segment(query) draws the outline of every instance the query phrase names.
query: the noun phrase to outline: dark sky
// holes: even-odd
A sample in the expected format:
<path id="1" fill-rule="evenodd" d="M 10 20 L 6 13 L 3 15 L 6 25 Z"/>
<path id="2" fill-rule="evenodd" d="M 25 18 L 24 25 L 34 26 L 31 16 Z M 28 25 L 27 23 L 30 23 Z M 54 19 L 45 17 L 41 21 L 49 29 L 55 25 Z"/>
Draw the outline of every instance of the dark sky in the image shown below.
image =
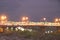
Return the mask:
<path id="1" fill-rule="evenodd" d="M 9 18 L 9 20 L 19 21 L 22 16 L 28 16 L 29 17 L 31 21 L 39 21 L 44 17 L 46 17 L 48 21 L 52 21 L 54 19 L 52 18 L 59 17 L 60 17 L 60 0 L 0 0 L 0 14 L 7 14 Z"/>

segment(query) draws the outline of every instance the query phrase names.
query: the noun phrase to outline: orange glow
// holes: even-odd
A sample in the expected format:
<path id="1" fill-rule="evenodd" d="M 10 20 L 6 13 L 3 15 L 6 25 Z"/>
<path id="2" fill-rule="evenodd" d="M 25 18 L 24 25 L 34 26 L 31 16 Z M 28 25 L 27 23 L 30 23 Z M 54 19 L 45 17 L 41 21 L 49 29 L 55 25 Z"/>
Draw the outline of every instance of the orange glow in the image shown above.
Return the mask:
<path id="1" fill-rule="evenodd" d="M 5 15 L 1 15 L 0 18 L 0 22 L 3 23 L 7 22 L 7 16 Z"/>
<path id="2" fill-rule="evenodd" d="M 22 19 L 22 21 L 26 19 L 24 16 Z"/>
<path id="3" fill-rule="evenodd" d="M 60 17 L 59 20 L 60 22 Z"/>
<path id="4" fill-rule="evenodd" d="M 28 17 L 26 17 L 26 20 L 28 20 Z"/>
<path id="5" fill-rule="evenodd" d="M 1 18 L 2 20 L 6 19 L 6 16 L 1 16 Z"/>
<path id="6" fill-rule="evenodd" d="M 58 17 L 57 19 L 56 17 L 55 22 L 59 21 Z"/>
<path id="7" fill-rule="evenodd" d="M 23 18 L 22 16 L 22 21 L 24 22 L 28 21 L 28 17 L 24 16 Z"/>
<path id="8" fill-rule="evenodd" d="M 1 18 L 1 20 L 4 20 L 8 18 L 4 15 L 2 15 Z"/>

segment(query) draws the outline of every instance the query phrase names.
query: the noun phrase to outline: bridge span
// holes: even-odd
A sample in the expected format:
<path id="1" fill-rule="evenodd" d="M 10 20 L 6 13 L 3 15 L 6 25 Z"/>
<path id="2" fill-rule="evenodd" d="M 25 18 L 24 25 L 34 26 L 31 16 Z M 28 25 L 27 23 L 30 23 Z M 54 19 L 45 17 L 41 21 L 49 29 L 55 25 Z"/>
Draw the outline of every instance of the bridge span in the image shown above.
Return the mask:
<path id="1" fill-rule="evenodd" d="M 60 23 L 48 22 L 13 22 L 7 21 L 9 22 L 1 23 L 0 24 L 0 28 L 3 28 L 4 32 L 7 28 L 9 30 L 13 29 L 14 30 L 19 27 L 21 27 L 29 29 L 37 29 L 38 31 L 38 28 L 40 32 L 40 30 L 44 32 L 47 30 L 54 30 L 52 31 L 60 30 Z"/>
<path id="2" fill-rule="evenodd" d="M 0 25 L 5 26 L 5 25 L 8 26 L 60 26 L 60 23 L 48 22 L 6 22 L 4 23 L 0 23 Z"/>

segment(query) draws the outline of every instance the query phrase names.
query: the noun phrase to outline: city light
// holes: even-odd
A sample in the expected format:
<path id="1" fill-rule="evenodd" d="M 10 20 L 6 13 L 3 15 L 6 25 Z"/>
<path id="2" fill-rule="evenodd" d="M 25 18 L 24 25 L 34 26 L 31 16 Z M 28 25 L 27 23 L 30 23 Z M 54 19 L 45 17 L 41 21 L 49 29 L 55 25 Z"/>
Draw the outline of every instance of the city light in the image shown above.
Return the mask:
<path id="1" fill-rule="evenodd" d="M 53 31 L 45 31 L 45 33 L 49 33 L 47 34 L 52 33 L 53 33 Z"/>
<path id="2" fill-rule="evenodd" d="M 1 16 L 1 20 L 4 20 L 8 18 L 5 16 Z"/>
<path id="3" fill-rule="evenodd" d="M 28 17 L 26 17 L 26 20 L 28 20 Z"/>
<path id="4" fill-rule="evenodd" d="M 19 30 L 24 31 L 25 29 L 21 27 L 17 27 L 16 30 L 17 32 Z"/>
<path id="5" fill-rule="evenodd" d="M 23 16 L 22 21 L 27 19 L 24 17 Z"/>
<path id="6" fill-rule="evenodd" d="M 32 26 L 36 25 L 40 25 L 53 26 L 60 26 L 60 22 L 59 24 L 60 20 L 60 18 L 55 18 L 54 23 L 50 22 L 45 22 L 47 21 L 45 17 L 41 20 L 43 20 L 43 22 L 31 22 L 29 21 L 29 17 L 25 16 L 22 17 L 22 21 L 20 22 L 12 22 L 14 21 L 8 22 L 7 20 L 7 16 L 5 15 L 0 15 L 0 23 L 5 25 L 34 25 Z M 55 23 L 56 22 L 58 23 Z M 4 24 L 4 23 L 5 23 L 6 24 Z"/>
<path id="7" fill-rule="evenodd" d="M 57 19 L 56 17 L 55 22 L 59 21 L 58 17 Z"/>
<path id="8" fill-rule="evenodd" d="M 29 18 L 25 16 L 26 17 L 22 17 L 22 22 L 27 22 Z"/>
<path id="9" fill-rule="evenodd" d="M 56 18 L 55 21 L 56 23 L 60 23 L 60 18 Z"/>
<path id="10" fill-rule="evenodd" d="M 0 18 L 0 22 L 3 23 L 7 22 L 7 16 L 5 15 L 1 15 Z"/>
<path id="11" fill-rule="evenodd" d="M 46 19 L 47 18 L 43 18 L 44 22 Z"/>

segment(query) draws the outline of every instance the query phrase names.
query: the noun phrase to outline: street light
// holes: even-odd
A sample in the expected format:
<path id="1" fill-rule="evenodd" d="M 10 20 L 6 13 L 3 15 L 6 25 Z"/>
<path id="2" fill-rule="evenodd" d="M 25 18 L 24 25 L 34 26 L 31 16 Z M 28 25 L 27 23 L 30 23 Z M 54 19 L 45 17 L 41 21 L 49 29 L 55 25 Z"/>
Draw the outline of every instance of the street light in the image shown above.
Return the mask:
<path id="1" fill-rule="evenodd" d="M 22 17 L 22 21 L 26 20 L 26 18 L 24 17 Z"/>
<path id="2" fill-rule="evenodd" d="M 43 21 L 46 22 L 46 18 L 43 18 Z"/>
<path id="3" fill-rule="evenodd" d="M 30 18 L 26 17 L 26 21 L 27 20 Z"/>
<path id="4" fill-rule="evenodd" d="M 0 21 L 1 23 L 5 23 L 7 20 L 7 16 L 5 15 L 1 15 L 0 17 Z"/>
<path id="5" fill-rule="evenodd" d="M 5 16 L 1 16 L 1 20 L 6 20 L 8 18 Z"/>
<path id="6" fill-rule="evenodd" d="M 47 18 L 43 18 L 44 22 L 46 19 Z"/>
<path id="7" fill-rule="evenodd" d="M 28 22 L 28 20 L 29 18 L 25 16 L 23 17 L 22 18 L 22 22 Z"/>
<path id="8" fill-rule="evenodd" d="M 56 17 L 55 22 L 58 22 L 60 20 L 57 18 Z"/>

